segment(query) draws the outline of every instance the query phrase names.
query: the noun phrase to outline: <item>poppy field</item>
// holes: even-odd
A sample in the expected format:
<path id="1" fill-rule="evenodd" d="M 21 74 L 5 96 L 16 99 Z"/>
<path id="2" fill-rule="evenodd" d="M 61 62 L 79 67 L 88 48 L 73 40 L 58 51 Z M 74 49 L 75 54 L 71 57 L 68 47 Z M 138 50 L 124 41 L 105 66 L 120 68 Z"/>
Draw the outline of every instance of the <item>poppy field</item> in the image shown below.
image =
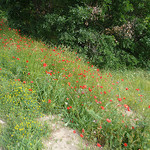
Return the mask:
<path id="1" fill-rule="evenodd" d="M 36 119 L 44 114 L 60 114 L 66 126 L 68 126 L 74 129 L 74 133 L 78 132 L 81 138 L 91 141 L 98 147 L 110 150 L 114 149 L 123 150 L 127 149 L 146 150 L 150 148 L 150 98 L 149 94 L 150 88 L 150 76 L 148 71 L 138 70 L 126 70 L 122 71 L 108 70 L 97 68 L 83 58 L 79 57 L 75 50 L 71 52 L 68 48 L 64 46 L 52 47 L 46 44 L 41 41 L 37 41 L 30 37 L 21 35 L 20 30 L 9 28 L 1 19 L 0 26 L 0 119 L 5 120 L 7 124 L 1 132 L 0 139 L 0 144 L 7 149 L 42 149 L 42 145 L 41 138 L 48 135 L 51 131 L 47 124 L 40 124 Z"/>

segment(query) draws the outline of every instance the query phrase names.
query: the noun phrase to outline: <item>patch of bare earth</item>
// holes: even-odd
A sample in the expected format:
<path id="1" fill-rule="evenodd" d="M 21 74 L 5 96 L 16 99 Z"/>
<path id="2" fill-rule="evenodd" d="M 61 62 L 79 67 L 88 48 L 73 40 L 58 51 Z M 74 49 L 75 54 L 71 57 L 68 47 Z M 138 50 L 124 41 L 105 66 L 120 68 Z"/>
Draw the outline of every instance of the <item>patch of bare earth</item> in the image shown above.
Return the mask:
<path id="1" fill-rule="evenodd" d="M 45 122 L 46 121 L 48 125 L 49 125 L 52 130 L 51 136 L 47 139 L 43 139 L 43 143 L 44 147 L 43 150 L 99 150 L 102 149 L 94 145 L 88 144 L 88 142 L 84 141 L 80 136 L 78 133 L 73 133 L 74 130 L 70 128 L 65 126 L 65 123 L 63 123 L 61 118 L 59 116 L 49 115 L 50 116 L 45 116 L 39 119 L 39 121 Z"/>
<path id="2" fill-rule="evenodd" d="M 2 120 L 0 118 L 0 127 L 3 128 L 6 123 Z M 0 144 L 0 150 L 3 150 L 1 146 Z M 1 129 L 0 128 L 0 130 L 1 130 Z M 1 134 L 1 133 L 0 132 L 0 134 Z"/>

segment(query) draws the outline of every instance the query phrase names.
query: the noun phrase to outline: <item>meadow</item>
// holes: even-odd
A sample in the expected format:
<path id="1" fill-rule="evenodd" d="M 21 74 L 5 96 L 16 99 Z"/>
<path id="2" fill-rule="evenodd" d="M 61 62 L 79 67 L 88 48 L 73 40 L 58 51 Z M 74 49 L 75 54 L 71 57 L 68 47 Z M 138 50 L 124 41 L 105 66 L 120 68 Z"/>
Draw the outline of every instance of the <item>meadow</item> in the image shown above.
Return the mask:
<path id="1" fill-rule="evenodd" d="M 92 65 L 91 63 L 84 60 L 84 58 L 80 58 L 75 50 L 71 52 L 68 48 L 64 46 L 52 47 L 51 45 L 47 45 L 41 41 L 37 41 L 30 37 L 21 35 L 20 30 L 9 28 L 2 19 L 0 22 L 0 119 L 4 120 L 7 125 L 4 127 L 0 127 L 0 145 L 6 149 L 22 149 L 42 149 L 42 145 L 41 138 L 47 136 L 51 131 L 47 124 L 42 125 L 37 121 L 37 117 L 41 117 L 45 114 L 60 114 L 66 126 L 68 126 L 79 132 L 82 138 L 93 142 L 98 147 L 102 147 L 108 150 L 116 149 L 121 150 L 129 149 L 138 150 L 146 150 L 150 149 L 150 95 L 150 76 L 149 71 L 145 71 L 137 68 L 136 70 L 105 70 Z"/>

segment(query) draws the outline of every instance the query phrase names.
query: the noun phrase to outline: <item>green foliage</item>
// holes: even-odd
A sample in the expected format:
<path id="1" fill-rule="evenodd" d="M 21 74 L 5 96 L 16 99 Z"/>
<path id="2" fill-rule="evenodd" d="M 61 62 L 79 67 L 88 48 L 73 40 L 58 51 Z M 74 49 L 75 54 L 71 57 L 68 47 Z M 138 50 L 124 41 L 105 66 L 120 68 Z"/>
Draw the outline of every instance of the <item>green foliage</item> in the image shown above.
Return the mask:
<path id="1" fill-rule="evenodd" d="M 70 47 L 77 50 L 82 55 L 86 58 L 90 60 L 94 64 L 101 67 L 108 68 L 124 68 L 128 67 L 131 68 L 140 67 L 148 69 L 150 65 L 150 61 L 148 57 L 150 53 L 147 49 L 149 49 L 150 45 L 149 35 L 150 31 L 149 22 L 150 22 L 149 17 L 150 12 L 149 11 L 150 5 L 148 0 L 139 1 L 133 0 L 115 0 L 117 1 L 109 0 L 98 0 L 94 1 L 88 0 L 80 1 L 76 0 L 72 1 L 67 0 L 63 1 L 63 2 L 59 0 L 55 1 L 54 0 L 50 1 L 46 0 L 42 1 L 19 1 L 1 0 L 1 7 L 6 10 L 9 23 L 12 27 L 18 28 L 22 30 L 22 32 L 30 34 L 37 38 L 41 38 L 48 42 L 52 42 L 56 44 L 62 44 Z"/>
<path id="2" fill-rule="evenodd" d="M 53 36 L 57 37 L 57 41 L 59 44 L 63 44 L 71 47 L 74 48 L 85 57 L 91 61 L 94 64 L 102 68 L 104 67 L 113 68 L 121 68 L 127 66 L 131 68 L 132 68 L 138 65 L 140 61 L 137 59 L 138 55 L 136 54 L 137 52 L 135 48 L 134 40 L 127 38 L 121 33 L 117 33 L 108 35 L 100 32 L 102 32 L 102 31 L 95 28 L 96 24 L 95 22 L 95 25 L 92 24 L 96 21 L 91 20 L 92 9 L 88 7 L 78 6 L 74 8 L 71 8 L 68 14 L 69 15 L 64 15 L 60 16 L 59 14 L 48 14 L 45 16 L 45 20 L 43 23 L 42 27 L 44 30 L 43 34 L 46 33 L 46 39 L 49 39 L 54 32 L 55 35 Z"/>
<path id="3" fill-rule="evenodd" d="M 44 127 L 34 119 L 40 115 L 40 108 L 37 102 L 36 96 L 34 91 L 29 91 L 30 86 L 29 88 L 27 85 L 23 84 L 19 81 L 8 80 L 6 74 L 2 76 L 0 76 L 0 94 L 0 113 L 2 118 L 6 120 L 7 124 L 7 125 L 3 130 L 1 133 L 0 138 L 1 136 L 0 141 L 1 145 L 8 149 L 23 149 L 21 148 L 30 149 L 38 149 L 42 147 L 42 144 L 40 139 L 42 135 L 43 136 L 46 135 L 47 130 L 47 126 Z"/>

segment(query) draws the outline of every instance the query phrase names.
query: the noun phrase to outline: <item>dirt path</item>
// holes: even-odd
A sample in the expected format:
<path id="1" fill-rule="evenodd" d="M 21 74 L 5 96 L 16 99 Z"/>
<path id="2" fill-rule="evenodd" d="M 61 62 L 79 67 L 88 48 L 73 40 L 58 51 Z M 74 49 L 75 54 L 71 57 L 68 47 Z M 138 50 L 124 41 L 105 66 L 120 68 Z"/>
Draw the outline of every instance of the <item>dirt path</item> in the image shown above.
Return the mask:
<path id="1" fill-rule="evenodd" d="M 42 150 L 98 150 L 102 149 L 94 145 L 90 145 L 81 138 L 78 133 L 73 133 L 74 130 L 69 128 L 70 127 L 66 127 L 64 123 L 62 122 L 60 117 L 56 116 L 49 115 L 41 118 L 39 120 L 43 122 L 45 121 L 50 125 L 52 129 L 52 133 L 50 137 L 47 139 L 43 139 L 43 145 L 46 147 Z"/>
<path id="2" fill-rule="evenodd" d="M 0 119 L 0 133 L 1 135 L 1 130 L 3 129 L 1 129 L 5 124 L 5 122 L 4 121 Z M 0 150 L 2 150 L 1 144 L 0 146 Z"/>

